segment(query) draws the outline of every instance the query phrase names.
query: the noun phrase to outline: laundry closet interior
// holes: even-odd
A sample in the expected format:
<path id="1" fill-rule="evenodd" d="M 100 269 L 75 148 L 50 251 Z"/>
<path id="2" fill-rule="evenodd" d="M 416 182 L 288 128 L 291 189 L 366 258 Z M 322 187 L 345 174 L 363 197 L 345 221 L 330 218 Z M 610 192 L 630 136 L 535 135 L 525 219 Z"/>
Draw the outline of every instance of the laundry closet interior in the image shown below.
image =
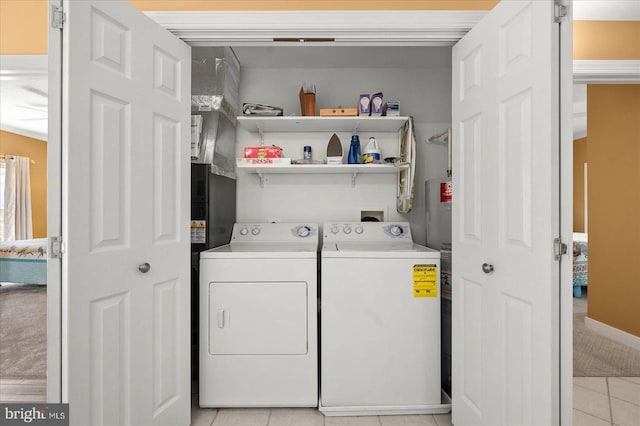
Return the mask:
<path id="1" fill-rule="evenodd" d="M 323 238 L 333 232 L 323 225 L 333 224 L 340 233 L 354 230 L 359 221 L 376 219 L 388 226 L 399 224 L 412 243 L 430 247 L 436 252 L 444 248 L 450 251 L 451 234 L 450 199 L 440 199 L 440 183 L 451 182 L 447 173 L 449 152 L 447 130 L 451 125 L 452 67 L 450 46 L 342 46 L 324 41 L 279 41 L 265 46 L 197 46 L 192 48 L 193 74 L 204 56 L 218 55 L 223 62 L 233 56 L 240 68 L 237 84 L 237 100 L 220 86 L 216 90 L 223 95 L 222 107 L 197 106 L 198 100 L 192 102 L 192 375 L 194 381 L 202 374 L 203 360 L 198 361 L 198 352 L 210 335 L 203 336 L 203 320 L 213 328 L 227 321 L 226 313 L 210 312 L 207 320 L 202 315 L 204 291 L 201 272 L 201 251 L 229 243 L 232 223 L 239 224 L 232 232 L 240 239 L 241 223 L 247 233 L 271 223 L 291 224 L 293 232 L 308 224 L 318 243 L 318 305 L 322 306 L 321 251 Z M 384 102 L 399 101 L 399 117 L 376 116 L 320 117 L 319 110 L 327 108 L 358 108 L 360 95 L 382 93 Z M 263 165 L 242 164 L 245 147 L 272 146 L 282 148 L 282 156 L 296 162 L 303 159 L 305 147 L 312 147 L 309 164 Z M 443 296 L 440 276 L 443 259 L 437 261 L 437 311 L 442 297 L 444 318 L 425 320 L 424 330 L 436 330 L 433 344 L 438 346 L 438 357 L 427 362 L 440 369 L 441 322 L 448 328 L 443 348 L 450 348 L 450 293 Z M 353 134 L 359 135 L 361 150 L 365 149 L 370 137 L 375 137 L 381 151 L 380 164 L 349 167 L 347 160 Z M 404 125 L 410 121 L 415 138 L 413 165 L 396 166 L 384 163 L 385 158 L 400 157 Z M 408 193 L 399 190 L 399 174 L 414 166 L 411 211 L 398 211 L 398 198 Z M 283 117 L 243 116 L 242 107 L 245 103 L 265 104 L 282 108 Z M 299 95 L 301 87 L 315 85 L 315 117 L 302 116 Z M 333 134 L 340 139 L 343 155 L 342 166 L 326 166 L 327 146 Z M 426 301 L 411 296 L 418 272 L 409 265 L 407 272 L 395 285 L 406 286 L 409 304 Z M 450 349 L 446 350 L 441 385 L 450 394 Z M 203 76 L 192 74 L 192 97 L 202 96 Z M 227 87 L 235 84 L 233 76 L 219 76 Z M 194 171 L 198 166 L 215 177 L 211 178 Z M 235 186 L 235 204 L 230 206 L 231 189 Z M 201 116 L 199 124 L 194 124 L 194 116 Z M 319 355 L 319 371 L 322 375 L 322 359 Z M 418 259 L 410 265 L 425 263 Z M 228 183 L 215 183 L 216 178 Z M 226 190 L 212 189 L 218 185 Z M 193 146 L 195 139 L 201 146 Z M 390 227 L 383 230 L 389 235 Z"/>

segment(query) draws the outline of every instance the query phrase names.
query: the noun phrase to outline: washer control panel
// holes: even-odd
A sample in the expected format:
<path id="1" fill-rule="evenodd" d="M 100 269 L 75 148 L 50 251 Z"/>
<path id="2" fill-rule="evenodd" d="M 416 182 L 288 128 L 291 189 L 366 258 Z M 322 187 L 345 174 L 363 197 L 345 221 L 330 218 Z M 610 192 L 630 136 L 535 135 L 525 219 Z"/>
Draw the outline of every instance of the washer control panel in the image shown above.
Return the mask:
<path id="1" fill-rule="evenodd" d="M 412 241 L 409 223 L 403 222 L 328 222 L 323 225 L 325 242 L 339 242 L 351 241 L 356 242 L 360 241 L 364 242 L 387 241 L 399 240 L 406 241 Z"/>
<path id="2" fill-rule="evenodd" d="M 234 226 L 231 239 L 231 243 L 244 242 L 249 243 L 253 242 L 270 243 L 279 243 L 309 241 L 318 241 L 318 224 L 308 223 L 236 223 Z"/>

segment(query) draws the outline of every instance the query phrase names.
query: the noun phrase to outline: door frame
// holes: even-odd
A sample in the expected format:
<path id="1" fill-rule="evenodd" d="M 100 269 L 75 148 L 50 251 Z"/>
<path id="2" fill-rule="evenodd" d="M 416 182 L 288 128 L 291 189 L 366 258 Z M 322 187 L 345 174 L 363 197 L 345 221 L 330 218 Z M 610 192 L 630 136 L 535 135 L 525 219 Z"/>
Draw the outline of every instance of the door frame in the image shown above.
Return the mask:
<path id="1" fill-rule="evenodd" d="M 329 45 L 359 45 L 452 46 L 488 12 L 466 11 L 291 11 L 267 12 L 263 11 L 225 12 L 145 12 L 149 17 L 191 45 L 274 45 L 273 37 L 299 38 L 303 37 L 319 38 L 330 37 L 335 38 L 335 42 L 323 43 Z M 48 167 L 49 171 L 48 232 L 49 237 L 62 235 L 61 222 L 62 195 L 61 190 L 61 90 L 61 67 L 49 67 L 49 107 L 50 111 Z M 60 260 L 49 260 L 48 265 L 48 336 L 47 340 L 48 360 L 48 402 L 61 402 L 61 366 L 62 270 Z M 568 350 L 562 350 L 561 365 L 561 381 L 565 390 L 561 395 L 562 411 L 571 413 L 571 387 L 565 376 L 572 378 L 571 345 Z M 567 342 L 571 342 L 572 329 L 570 299 L 562 298 L 560 339 L 563 349 L 567 349 Z M 59 30 L 49 28 L 49 48 L 50 64 L 61 63 L 61 36 Z M 561 218 L 571 217 L 572 198 L 567 196 L 566 179 L 563 183 Z M 561 269 L 562 284 L 569 290 L 571 273 L 569 261 Z M 564 150 L 561 157 L 561 168 L 567 170 L 571 165 Z M 380 22 L 379 26 L 372 30 L 369 22 Z M 49 0 L 49 5 L 61 4 L 61 0 Z M 568 231 L 563 233 L 563 239 L 570 235 Z M 385 19 L 376 19 L 382 15 Z"/>
<path id="2" fill-rule="evenodd" d="M 275 46 L 274 38 L 299 38 L 301 46 L 305 38 L 333 38 L 335 42 L 313 43 L 340 46 L 358 45 L 365 46 L 452 46 L 489 12 L 487 11 L 317 11 L 177 12 L 145 12 L 148 16 L 191 45 Z M 560 424 L 572 425 L 573 372 L 572 282 L 571 248 L 560 262 L 560 287 L 558 291 L 560 324 L 557 337 L 560 342 L 560 353 L 555 355 L 559 365 L 560 395 L 559 408 Z M 561 241 L 571 247 L 573 203 L 572 174 L 565 172 L 572 170 L 572 142 L 572 125 L 563 127 L 562 123 L 573 123 L 571 109 L 564 108 L 567 102 L 572 103 L 572 83 L 574 70 L 562 68 L 560 78 L 562 82 L 561 109 L 568 112 L 558 117 L 560 124 L 559 180 L 560 192 L 560 227 L 557 231 Z M 561 59 L 573 53 L 565 47 L 572 45 L 572 25 L 561 25 L 562 48 Z M 379 26 L 372 30 L 370 22 L 379 22 Z"/>
<path id="3" fill-rule="evenodd" d="M 48 44 L 48 142 L 47 157 L 48 178 L 47 189 L 47 235 L 49 243 L 47 266 L 47 403 L 62 403 L 62 360 L 63 334 L 62 313 L 64 309 L 62 295 L 62 280 L 63 274 L 62 259 L 51 257 L 51 240 L 62 236 L 62 207 L 63 203 L 62 180 L 62 31 L 51 26 L 51 11 L 53 6 L 62 7 L 62 0 L 48 0 L 47 8 Z"/>

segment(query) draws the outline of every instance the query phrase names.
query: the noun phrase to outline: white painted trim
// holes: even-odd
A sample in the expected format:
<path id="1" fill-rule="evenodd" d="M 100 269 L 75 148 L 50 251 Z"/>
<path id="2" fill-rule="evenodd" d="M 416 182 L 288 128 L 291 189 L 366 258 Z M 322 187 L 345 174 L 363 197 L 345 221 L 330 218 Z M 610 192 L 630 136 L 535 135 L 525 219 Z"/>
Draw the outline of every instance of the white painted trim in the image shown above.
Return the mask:
<path id="1" fill-rule="evenodd" d="M 632 0 L 573 0 L 573 20 L 618 21 L 629 21 L 640 20 L 640 3 Z"/>
<path id="2" fill-rule="evenodd" d="M 615 341 L 640 351 L 640 337 L 631 334 L 593 319 L 586 316 L 585 319 L 585 326 L 587 329 L 603 335 Z"/>
<path id="3" fill-rule="evenodd" d="M 48 139 L 47 134 L 45 133 L 34 131 L 27 129 L 22 128 L 18 128 L 4 124 L 5 123 L 0 123 L 0 130 L 32 138 L 44 141 L 46 142 Z"/>
<path id="4" fill-rule="evenodd" d="M 162 12 L 145 12 L 146 15 L 191 45 L 258 45 L 273 44 L 273 38 L 332 38 L 336 41 L 323 44 L 360 45 L 452 45 L 456 42 L 486 15 L 487 11 L 256 11 Z"/>
<path id="5" fill-rule="evenodd" d="M 63 176 L 62 163 L 62 32 L 49 26 L 48 31 L 48 56 L 46 65 L 48 72 L 48 126 L 47 135 L 48 141 L 47 156 L 47 238 L 62 236 L 62 180 Z M 62 356 L 63 341 L 62 322 L 63 297 L 62 292 L 62 261 L 58 259 L 48 259 L 47 264 L 47 403 L 70 402 L 63 397 L 62 388 L 63 379 Z M 51 10 L 51 6 L 63 6 L 63 0 L 48 0 L 48 9 Z"/>
<path id="6" fill-rule="evenodd" d="M 573 60 L 573 75 L 574 83 L 598 83 L 611 84 L 634 83 L 640 83 L 640 60 Z"/>
<path id="7" fill-rule="evenodd" d="M 0 66 L 0 80 L 43 80 L 47 79 L 48 67 L 48 55 L 1 55 Z"/>

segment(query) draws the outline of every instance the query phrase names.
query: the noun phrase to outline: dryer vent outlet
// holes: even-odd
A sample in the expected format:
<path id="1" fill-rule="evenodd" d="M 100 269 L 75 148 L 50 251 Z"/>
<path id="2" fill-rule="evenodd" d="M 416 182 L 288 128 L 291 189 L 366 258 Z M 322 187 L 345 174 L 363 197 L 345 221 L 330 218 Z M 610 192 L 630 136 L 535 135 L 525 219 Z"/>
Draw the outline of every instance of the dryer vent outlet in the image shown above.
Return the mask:
<path id="1" fill-rule="evenodd" d="M 384 212 L 382 211 L 361 211 L 361 216 L 360 220 L 363 222 L 384 222 Z"/>

